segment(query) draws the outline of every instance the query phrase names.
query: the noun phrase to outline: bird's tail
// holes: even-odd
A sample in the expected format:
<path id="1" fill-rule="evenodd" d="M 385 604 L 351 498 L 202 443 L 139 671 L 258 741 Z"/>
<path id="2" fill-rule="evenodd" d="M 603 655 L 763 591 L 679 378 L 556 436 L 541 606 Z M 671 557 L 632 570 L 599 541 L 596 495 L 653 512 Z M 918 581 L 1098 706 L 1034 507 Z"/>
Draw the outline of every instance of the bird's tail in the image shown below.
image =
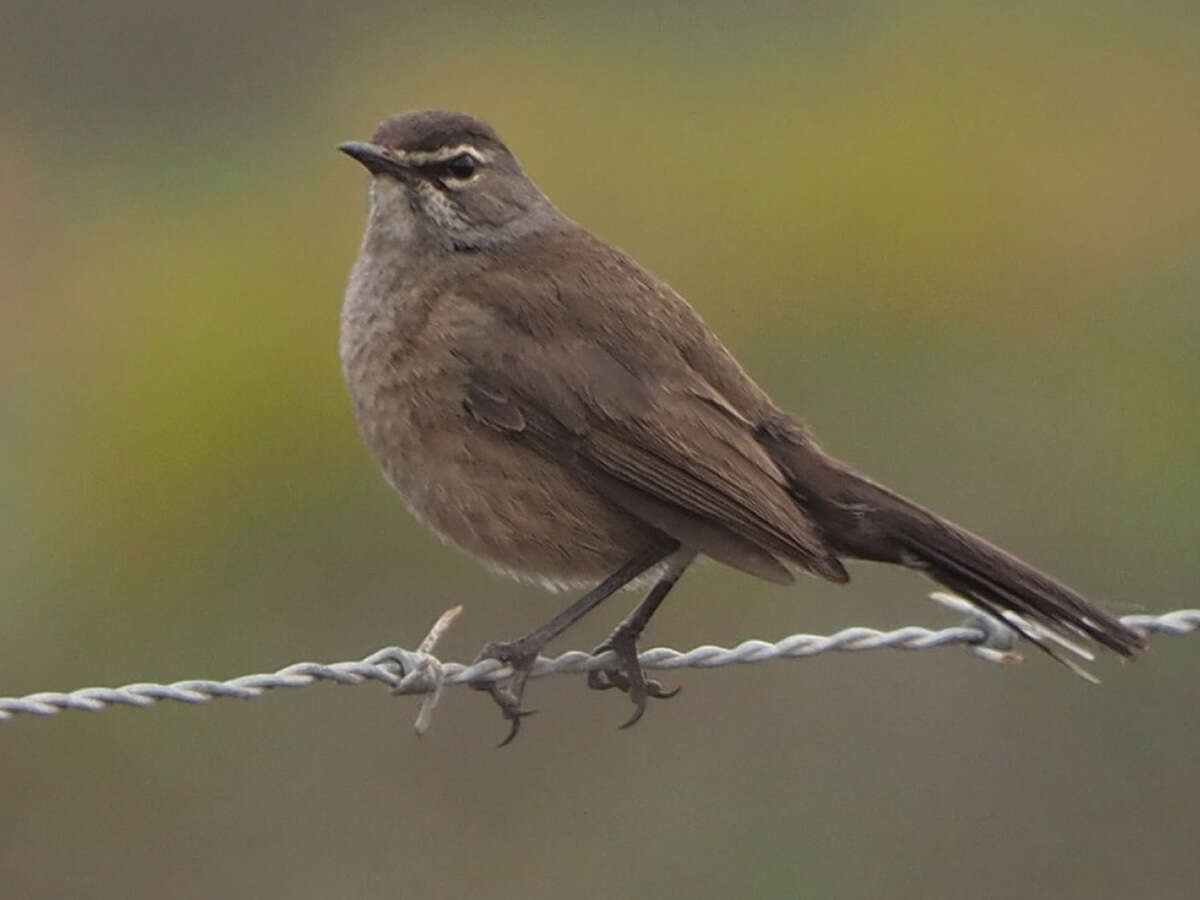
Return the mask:
<path id="1" fill-rule="evenodd" d="M 918 570 L 1002 621 L 1079 674 L 1087 675 L 1062 654 L 1063 649 L 1090 659 L 1090 655 L 1069 639 L 1069 633 L 1085 636 L 1125 657 L 1146 646 L 1146 638 L 1068 587 L 998 547 L 860 475 L 827 456 L 809 442 L 782 441 L 766 436 L 762 441 L 791 480 L 797 498 L 821 525 L 823 535 L 838 555 L 903 565 Z"/>

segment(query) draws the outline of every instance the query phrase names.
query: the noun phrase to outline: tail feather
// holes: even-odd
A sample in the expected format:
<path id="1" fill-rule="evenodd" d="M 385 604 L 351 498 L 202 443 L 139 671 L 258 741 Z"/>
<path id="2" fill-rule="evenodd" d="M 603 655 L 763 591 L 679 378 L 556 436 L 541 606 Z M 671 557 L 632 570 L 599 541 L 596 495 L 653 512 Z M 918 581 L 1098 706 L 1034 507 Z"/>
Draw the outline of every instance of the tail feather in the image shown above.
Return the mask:
<path id="1" fill-rule="evenodd" d="M 893 563 L 913 568 L 967 599 L 991 616 L 1004 621 L 1053 657 L 1079 672 L 1078 667 L 1064 657 L 1061 648 L 1078 650 L 1063 633 L 1081 635 L 1125 657 L 1147 646 L 1144 637 L 1072 589 L 996 546 L 827 457 L 811 443 L 782 440 L 768 434 L 763 443 L 790 478 L 796 498 L 821 526 L 822 534 L 839 556 Z"/>
<path id="2" fill-rule="evenodd" d="M 1145 645 L 1144 638 L 1070 588 L 986 541 L 913 505 L 913 510 L 892 509 L 882 516 L 896 538 L 911 554 L 901 561 L 924 572 L 936 581 L 970 599 L 990 614 L 997 615 L 999 610 L 1009 610 L 1050 629 L 1065 629 L 1089 638 L 1121 655 L 1130 656 Z"/>
<path id="3" fill-rule="evenodd" d="M 1098 684 L 1100 680 L 1074 660 L 1073 656 L 1091 663 L 1096 657 L 1085 647 L 1054 630 L 1034 623 L 1010 610 L 1000 610 L 985 602 L 968 600 L 958 593 L 950 594 L 935 591 L 930 597 L 952 608 L 984 613 L 1019 634 L 1077 675 L 1090 682 Z"/>

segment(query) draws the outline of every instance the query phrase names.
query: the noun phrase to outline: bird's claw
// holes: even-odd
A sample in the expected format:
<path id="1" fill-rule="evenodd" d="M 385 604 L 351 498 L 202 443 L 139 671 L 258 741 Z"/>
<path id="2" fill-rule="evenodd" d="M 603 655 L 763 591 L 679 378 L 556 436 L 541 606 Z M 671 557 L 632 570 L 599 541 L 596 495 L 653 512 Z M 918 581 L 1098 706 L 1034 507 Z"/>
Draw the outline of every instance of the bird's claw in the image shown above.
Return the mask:
<path id="1" fill-rule="evenodd" d="M 659 681 L 646 678 L 637 655 L 637 634 L 626 628 L 619 626 L 606 641 L 594 649 L 594 655 L 609 651 L 616 653 L 617 659 L 615 668 L 592 671 L 588 673 L 587 682 L 589 687 L 596 690 L 607 690 L 615 688 L 629 695 L 635 707 L 633 714 L 619 727 L 623 729 L 630 727 L 639 721 L 646 709 L 648 698 L 668 699 L 679 693 L 680 687 L 668 690 Z"/>
<path id="2" fill-rule="evenodd" d="M 537 711 L 523 706 L 523 693 L 531 670 L 540 649 L 522 641 L 508 642 L 493 642 L 486 645 L 475 659 L 476 663 L 490 659 L 494 659 L 510 667 L 513 672 L 506 684 L 494 681 L 474 686 L 480 690 L 486 690 L 500 709 L 503 716 L 511 725 L 506 737 L 496 746 L 501 748 L 512 742 L 518 734 L 522 720 Z"/>
<path id="3" fill-rule="evenodd" d="M 504 747 L 513 741 L 517 735 L 523 718 L 534 714 L 537 710 L 522 707 L 518 701 L 510 705 L 506 692 L 493 692 L 492 696 L 500 707 L 503 717 L 510 722 L 509 732 L 502 741 L 497 744 L 497 748 Z"/>

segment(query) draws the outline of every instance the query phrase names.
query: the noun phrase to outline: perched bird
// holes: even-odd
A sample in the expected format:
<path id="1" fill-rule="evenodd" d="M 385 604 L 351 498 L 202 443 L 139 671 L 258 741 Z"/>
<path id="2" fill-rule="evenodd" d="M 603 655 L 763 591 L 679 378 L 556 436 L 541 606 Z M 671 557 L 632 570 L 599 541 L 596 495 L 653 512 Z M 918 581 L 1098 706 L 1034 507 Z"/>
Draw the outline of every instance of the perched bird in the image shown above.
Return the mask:
<path id="1" fill-rule="evenodd" d="M 787 584 L 806 571 L 840 584 L 849 581 L 845 560 L 869 560 L 914 568 L 995 616 L 1001 617 L 1058 659 L 1055 637 L 1071 631 L 1129 657 L 1145 639 L 1065 585 L 823 453 L 801 421 L 784 411 L 757 385 L 682 297 L 624 253 L 564 216 L 536 187 L 492 127 L 464 113 L 410 111 L 383 121 L 370 141 L 339 146 L 372 174 L 367 228 L 349 280 L 341 321 L 341 356 L 359 428 L 389 482 L 426 526 L 497 571 L 556 587 L 587 586 L 586 593 L 544 626 L 517 640 L 488 644 L 480 655 L 512 666 L 511 680 L 488 688 L 511 725 L 504 744 L 518 733 L 528 672 L 540 649 L 608 596 L 638 578 L 651 584 L 648 595 L 599 648 L 616 654 L 615 668 L 589 677 L 590 686 L 626 690 L 636 707 L 626 726 L 640 719 L 649 697 L 669 696 L 659 684 L 645 678 L 637 659 L 637 639 L 657 607 L 698 553 L 773 583 Z"/>

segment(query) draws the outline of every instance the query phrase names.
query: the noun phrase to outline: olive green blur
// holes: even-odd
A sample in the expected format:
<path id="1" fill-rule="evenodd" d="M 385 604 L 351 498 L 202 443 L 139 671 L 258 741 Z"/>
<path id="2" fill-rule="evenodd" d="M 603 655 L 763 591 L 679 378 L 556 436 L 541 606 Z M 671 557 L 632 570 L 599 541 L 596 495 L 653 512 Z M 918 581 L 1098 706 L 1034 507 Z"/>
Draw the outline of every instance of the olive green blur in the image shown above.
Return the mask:
<path id="1" fill-rule="evenodd" d="M 109 3 L 0 3 L 0 695 L 269 671 L 295 661 L 353 659 L 388 643 L 414 647 L 444 608 L 466 606 L 441 648 L 444 659 L 470 659 L 484 642 L 528 632 L 565 600 L 491 575 L 426 533 L 380 479 L 353 425 L 336 351 L 339 303 L 363 226 L 367 176 L 334 148 L 407 107 L 455 107 L 490 121 L 557 206 L 673 283 L 781 404 L 807 417 L 830 452 L 1053 573 L 1117 614 L 1200 606 L 1200 13 L 1192 3 L 651 4 Z M 532 682 L 525 699 L 539 709 L 512 747 L 493 750 L 505 727 L 484 695 L 448 691 L 423 741 L 411 734 L 417 703 L 377 687 L 317 687 L 263 698 L 0 722 L 0 894 L 7 898 L 744 897 L 1194 897 L 1198 886 L 1200 638 L 1157 638 L 1136 662 L 1099 661 L 1097 689 L 1031 651 L 1023 666 L 989 666 L 958 648 L 919 654 L 888 652 L 665 676 L 684 691 L 623 733 L 627 701 L 571 678 Z M 861 625 L 954 624 L 914 574 L 861 566 L 845 588 L 809 580 L 780 589 L 709 563 L 686 574 L 643 640 L 681 648 Z M 554 647 L 589 648 L 636 602 L 620 594 Z"/>

